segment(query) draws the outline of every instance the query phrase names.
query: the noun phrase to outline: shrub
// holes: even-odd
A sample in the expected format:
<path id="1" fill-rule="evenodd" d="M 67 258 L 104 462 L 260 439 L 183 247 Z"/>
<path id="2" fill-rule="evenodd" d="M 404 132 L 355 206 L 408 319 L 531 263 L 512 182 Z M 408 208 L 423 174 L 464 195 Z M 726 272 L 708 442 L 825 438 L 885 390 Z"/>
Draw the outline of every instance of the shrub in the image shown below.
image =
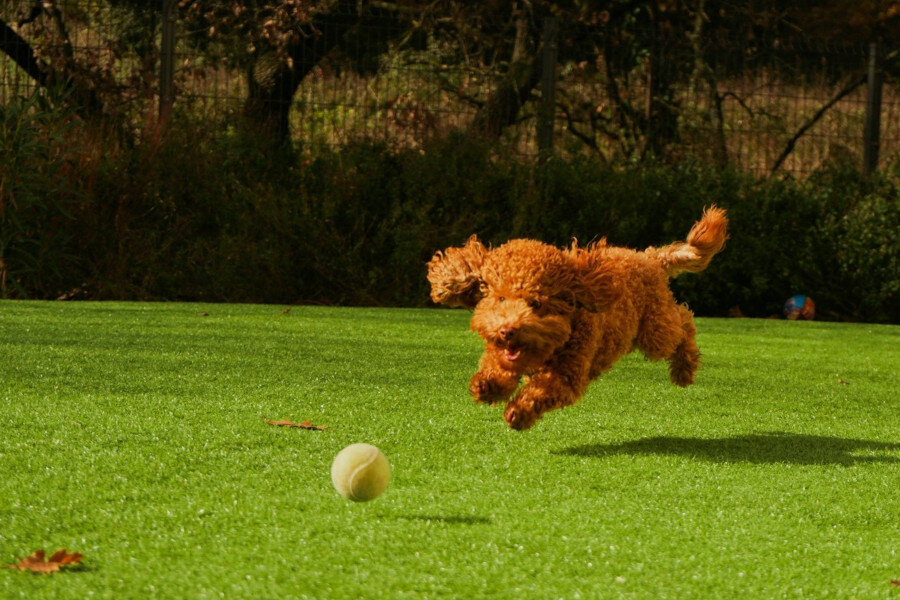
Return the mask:
<path id="1" fill-rule="evenodd" d="M 826 172 L 814 183 L 821 195 L 822 212 L 816 226 L 820 255 L 816 258 L 823 265 L 818 275 L 824 283 L 817 292 L 834 318 L 900 322 L 900 208 L 900 188 L 885 177 L 870 179 L 859 179 L 852 171 L 848 174 L 839 172 Z"/>
<path id="2" fill-rule="evenodd" d="M 900 187 L 895 172 L 871 178 L 836 167 L 803 181 L 760 179 L 695 163 L 612 165 L 590 159 L 552 160 L 539 165 L 502 155 L 484 143 L 456 135 L 430 141 L 421 151 L 395 150 L 381 144 L 360 142 L 343 148 L 264 155 L 224 129 L 214 135 L 208 124 L 180 118 L 165 136 L 146 131 L 133 146 L 89 134 L 74 160 L 60 150 L 64 135 L 45 128 L 18 135 L 30 143 L 12 150 L 15 160 L 0 167 L 7 182 L 15 164 L 36 176 L 17 188 L 17 197 L 30 197 L 31 212 L 17 209 L 19 221 L 3 220 L 1 257 L 17 269 L 6 295 L 52 297 L 84 280 L 87 297 L 411 306 L 428 305 L 425 264 L 435 250 L 464 242 L 473 233 L 492 245 L 523 235 L 566 246 L 576 236 L 582 244 L 605 235 L 611 243 L 640 248 L 682 239 L 705 206 L 715 203 L 729 210 L 731 240 L 703 274 L 681 276 L 672 283 L 675 294 L 699 315 L 724 315 L 736 309 L 749 316 L 779 315 L 784 299 L 797 292 L 812 296 L 823 318 L 897 322 Z"/>
<path id="3" fill-rule="evenodd" d="M 29 97 L 14 97 L 6 105 L 0 105 L 0 297 L 52 296 L 71 282 L 69 275 L 78 258 L 70 244 L 70 207 L 78 197 L 77 187 L 71 185 L 71 176 L 80 150 L 74 144 L 77 125 L 71 114 L 53 109 L 41 95 L 36 93 Z"/>
<path id="4" fill-rule="evenodd" d="M 731 219 L 730 240 L 725 250 L 701 277 L 680 277 L 673 286 L 701 314 L 725 314 L 732 308 L 751 316 L 780 315 L 784 301 L 793 294 L 802 293 L 814 298 L 819 318 L 898 322 L 897 288 L 900 284 L 898 232 L 900 228 L 900 189 L 890 174 L 868 179 L 844 167 L 823 171 L 806 181 L 745 179 L 736 187 L 733 199 L 727 202 Z"/>

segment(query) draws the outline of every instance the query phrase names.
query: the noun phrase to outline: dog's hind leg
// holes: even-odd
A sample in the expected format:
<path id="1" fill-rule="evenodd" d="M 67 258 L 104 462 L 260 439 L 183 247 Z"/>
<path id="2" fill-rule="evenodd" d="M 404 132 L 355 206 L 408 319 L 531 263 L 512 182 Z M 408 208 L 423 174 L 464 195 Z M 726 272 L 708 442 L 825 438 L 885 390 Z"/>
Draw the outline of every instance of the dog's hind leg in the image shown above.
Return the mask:
<path id="1" fill-rule="evenodd" d="M 696 330 L 693 323 L 692 313 L 684 306 L 673 303 L 672 307 L 665 310 L 658 309 L 644 317 L 635 343 L 647 358 L 654 361 L 664 359 L 668 360 L 671 381 L 680 387 L 690 385 L 693 381 L 694 372 L 699 368 L 699 350 L 695 341 Z"/>
<path id="2" fill-rule="evenodd" d="M 691 310 L 680 304 L 678 308 L 682 323 L 683 337 L 673 353 L 669 358 L 670 380 L 677 385 L 684 387 L 693 383 L 695 372 L 700 368 L 700 352 L 696 342 L 696 331 Z"/>
<path id="3" fill-rule="evenodd" d="M 664 309 L 658 307 L 644 316 L 640 324 L 635 341 L 635 345 L 649 360 L 656 361 L 669 358 L 675 353 L 684 336 L 684 331 L 682 325 L 682 320 L 673 299 L 671 306 Z"/>

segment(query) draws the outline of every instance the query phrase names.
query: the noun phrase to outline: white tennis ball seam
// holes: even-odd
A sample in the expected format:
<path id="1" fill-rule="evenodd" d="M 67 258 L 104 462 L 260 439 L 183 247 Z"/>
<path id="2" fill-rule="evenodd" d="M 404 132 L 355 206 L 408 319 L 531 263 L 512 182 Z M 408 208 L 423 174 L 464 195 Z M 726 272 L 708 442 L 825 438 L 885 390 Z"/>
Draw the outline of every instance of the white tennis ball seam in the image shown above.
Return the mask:
<path id="1" fill-rule="evenodd" d="M 367 462 L 360 464 L 352 471 L 348 478 L 349 482 L 349 490 L 351 499 L 356 500 L 362 499 L 356 492 L 355 486 L 356 484 L 356 476 L 370 466 L 378 457 L 378 450 L 373 448 L 370 452 L 370 456 Z"/>

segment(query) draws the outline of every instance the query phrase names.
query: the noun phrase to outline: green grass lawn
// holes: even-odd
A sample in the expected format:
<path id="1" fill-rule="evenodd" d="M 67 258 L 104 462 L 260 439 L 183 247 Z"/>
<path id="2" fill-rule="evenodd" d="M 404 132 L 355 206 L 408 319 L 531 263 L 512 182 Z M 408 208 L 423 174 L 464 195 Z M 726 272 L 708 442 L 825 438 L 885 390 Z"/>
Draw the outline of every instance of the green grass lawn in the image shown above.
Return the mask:
<path id="1" fill-rule="evenodd" d="M 7 302 L 0 302 L 0 564 L 11 563 L 39 548 L 83 552 L 84 566 L 47 576 L 0 568 L 0 598 L 704 598 L 900 598 L 900 513 L 900 327 L 859 324 L 697 319 L 704 365 L 694 386 L 683 390 L 668 383 L 666 366 L 629 356 L 591 386 L 582 404 L 550 413 L 529 432 L 508 431 L 500 409 L 475 405 L 465 391 L 481 350 L 464 311 L 293 307 L 231 305 Z M 393 479 L 383 496 L 364 505 L 345 501 L 332 488 L 329 471 L 333 455 L 354 441 L 379 445 L 393 465 Z M 263 417 L 325 424 L 326 432 L 271 427 Z"/>

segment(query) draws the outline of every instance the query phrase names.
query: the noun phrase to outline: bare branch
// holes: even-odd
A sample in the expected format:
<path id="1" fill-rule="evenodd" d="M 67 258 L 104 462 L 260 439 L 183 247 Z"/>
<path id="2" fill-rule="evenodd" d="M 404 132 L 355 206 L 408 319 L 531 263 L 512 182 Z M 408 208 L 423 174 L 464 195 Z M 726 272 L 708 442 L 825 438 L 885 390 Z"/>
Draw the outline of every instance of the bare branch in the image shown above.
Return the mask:
<path id="1" fill-rule="evenodd" d="M 6 54 L 26 73 L 36 82 L 42 86 L 46 85 L 47 79 L 46 65 L 41 64 L 35 55 L 32 46 L 3 21 L 0 19 L 0 50 Z"/>
<path id="2" fill-rule="evenodd" d="M 599 155 L 605 159 L 596 141 L 593 137 L 586 134 L 578 130 L 576 126 L 576 122 L 570 110 L 563 104 L 557 102 L 557 106 L 562 112 L 566 118 L 567 124 L 566 130 Z"/>
<path id="3" fill-rule="evenodd" d="M 831 107 L 865 83 L 868 75 L 864 74 L 854 79 L 843 88 L 831 99 L 827 102 L 798 129 L 796 133 L 792 136 L 779 156 L 771 168 L 770 173 L 774 174 L 781 166 L 793 150 L 798 140 L 811 128 L 818 122 Z"/>

